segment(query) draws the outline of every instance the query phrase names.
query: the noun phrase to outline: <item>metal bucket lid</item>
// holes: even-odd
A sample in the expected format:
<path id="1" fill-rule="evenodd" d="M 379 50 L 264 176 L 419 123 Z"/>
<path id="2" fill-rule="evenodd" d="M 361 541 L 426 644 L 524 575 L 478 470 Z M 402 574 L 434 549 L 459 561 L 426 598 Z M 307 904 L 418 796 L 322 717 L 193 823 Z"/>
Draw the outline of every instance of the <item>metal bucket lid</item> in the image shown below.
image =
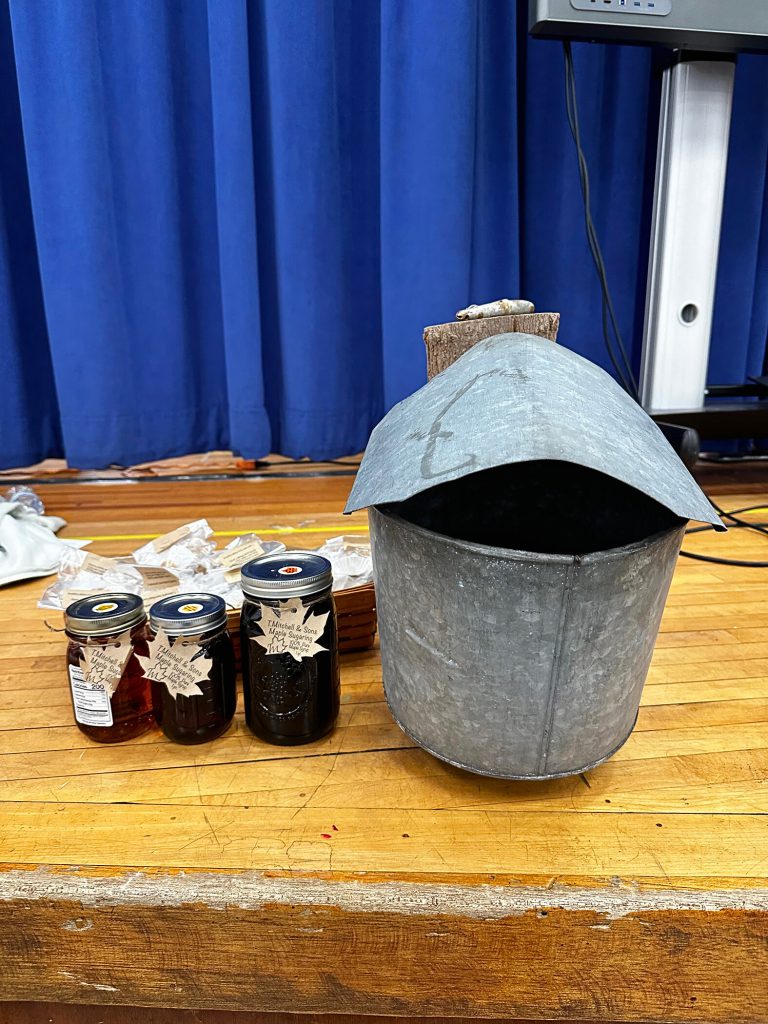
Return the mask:
<path id="1" fill-rule="evenodd" d="M 526 334 L 503 334 L 479 343 L 410 397 L 396 405 L 374 429 L 344 512 L 400 501 L 445 482 L 500 465 L 541 460 L 569 462 L 602 472 L 646 494 L 681 518 L 705 522 L 725 530 L 710 503 L 652 419 L 604 370 L 577 354 L 550 341 Z"/>

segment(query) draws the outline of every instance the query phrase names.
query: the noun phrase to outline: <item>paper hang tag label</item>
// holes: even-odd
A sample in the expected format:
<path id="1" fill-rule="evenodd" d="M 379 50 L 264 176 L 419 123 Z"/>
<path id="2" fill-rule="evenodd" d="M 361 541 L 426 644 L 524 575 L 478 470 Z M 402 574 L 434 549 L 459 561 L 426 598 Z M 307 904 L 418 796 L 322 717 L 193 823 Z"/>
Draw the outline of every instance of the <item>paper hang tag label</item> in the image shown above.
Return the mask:
<path id="1" fill-rule="evenodd" d="M 174 544 L 188 536 L 191 531 L 189 525 L 184 525 L 157 538 L 152 541 L 152 545 L 156 553 L 161 553 L 169 548 Z"/>
<path id="2" fill-rule="evenodd" d="M 82 647 L 80 656 L 83 666 L 83 677 L 86 682 L 103 687 L 109 697 L 113 695 L 121 679 L 126 665 L 133 651 L 130 630 L 126 630 L 113 641 L 107 644 L 88 644 Z"/>
<path id="3" fill-rule="evenodd" d="M 93 586 L 89 588 L 69 588 L 62 592 L 61 598 L 63 610 L 71 604 L 79 600 L 110 592 L 110 588 L 97 586 Z"/>
<path id="4" fill-rule="evenodd" d="M 218 559 L 221 565 L 229 572 L 239 571 L 242 566 L 247 562 L 264 554 L 264 549 L 260 542 L 254 538 L 247 541 L 233 548 L 227 549 L 217 552 Z"/>
<path id="5" fill-rule="evenodd" d="M 279 609 L 263 603 L 261 619 L 257 622 L 264 635 L 251 637 L 253 641 L 263 647 L 267 655 L 288 653 L 299 663 L 302 658 L 311 657 L 328 649 L 315 642 L 322 636 L 330 611 L 317 615 L 311 614 L 304 620 L 307 609 L 303 605 L 300 598 L 292 598 L 280 604 Z"/>
<path id="6" fill-rule="evenodd" d="M 143 665 L 145 674 L 148 678 L 165 685 L 172 696 L 203 696 L 203 692 L 197 684 L 209 678 L 211 661 L 198 643 L 183 642 L 179 637 L 174 644 L 161 628 L 153 640 L 149 641 L 149 657 L 138 656 Z"/>
<path id="7" fill-rule="evenodd" d="M 179 584 L 179 577 L 168 569 L 162 567 L 135 565 L 134 567 L 140 574 L 144 583 L 147 588 L 177 588 Z"/>
<path id="8" fill-rule="evenodd" d="M 178 595 L 179 591 L 179 587 L 177 583 L 176 585 L 167 587 L 155 587 L 145 588 L 143 594 L 143 598 L 146 608 L 151 609 L 152 605 L 165 598 Z"/>
<path id="9" fill-rule="evenodd" d="M 101 576 L 108 572 L 115 570 L 117 566 L 117 559 L 104 557 L 89 551 L 80 567 L 81 571 L 87 571 Z"/>

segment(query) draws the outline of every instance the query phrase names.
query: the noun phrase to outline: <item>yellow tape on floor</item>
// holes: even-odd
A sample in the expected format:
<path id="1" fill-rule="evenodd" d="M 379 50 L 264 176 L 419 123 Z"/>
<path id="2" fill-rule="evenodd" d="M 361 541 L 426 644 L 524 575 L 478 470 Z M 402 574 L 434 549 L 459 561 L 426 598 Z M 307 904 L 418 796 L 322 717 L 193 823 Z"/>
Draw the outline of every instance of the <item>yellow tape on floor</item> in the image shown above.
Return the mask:
<path id="1" fill-rule="evenodd" d="M 214 536 L 221 537 L 235 537 L 247 532 L 256 532 L 260 535 L 276 535 L 310 533 L 332 533 L 338 531 L 344 534 L 357 533 L 369 533 L 368 526 L 349 524 L 336 524 L 338 525 L 311 527 L 307 526 L 291 527 L 278 527 L 253 530 L 214 531 Z M 68 539 L 82 541 L 115 541 L 150 540 L 163 535 L 159 533 L 147 533 L 145 534 L 106 535 L 97 535 L 90 537 L 73 537 Z M 768 512 L 768 506 L 752 508 L 747 512 L 740 513 L 741 516 L 763 512 Z"/>
<path id="2" fill-rule="evenodd" d="M 256 532 L 259 536 L 274 535 L 287 535 L 297 533 L 330 533 L 339 532 L 344 534 L 368 532 L 368 526 L 348 524 L 337 525 L 330 526 L 306 527 L 280 527 L 251 530 L 244 529 L 231 531 L 214 531 L 214 536 L 221 537 L 233 537 L 242 535 L 249 532 Z M 158 533 L 148 533 L 146 534 L 109 535 L 96 535 L 89 537 L 68 537 L 65 539 L 83 541 L 116 541 L 151 540 L 164 534 Z"/>

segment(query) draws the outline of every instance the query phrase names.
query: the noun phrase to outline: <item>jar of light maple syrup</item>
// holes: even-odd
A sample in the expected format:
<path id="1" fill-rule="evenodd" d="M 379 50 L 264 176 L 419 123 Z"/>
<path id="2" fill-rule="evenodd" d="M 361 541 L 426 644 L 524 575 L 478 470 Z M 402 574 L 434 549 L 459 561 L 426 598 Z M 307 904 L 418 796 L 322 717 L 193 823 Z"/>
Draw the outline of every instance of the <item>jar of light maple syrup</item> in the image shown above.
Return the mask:
<path id="1" fill-rule="evenodd" d="M 128 593 L 107 593 L 81 599 L 69 605 L 65 611 L 65 631 L 68 638 L 67 664 L 74 715 L 78 728 L 92 739 L 108 743 L 134 738 L 149 730 L 153 724 L 150 685 L 138 656 L 147 656 L 147 621 L 142 597 Z"/>

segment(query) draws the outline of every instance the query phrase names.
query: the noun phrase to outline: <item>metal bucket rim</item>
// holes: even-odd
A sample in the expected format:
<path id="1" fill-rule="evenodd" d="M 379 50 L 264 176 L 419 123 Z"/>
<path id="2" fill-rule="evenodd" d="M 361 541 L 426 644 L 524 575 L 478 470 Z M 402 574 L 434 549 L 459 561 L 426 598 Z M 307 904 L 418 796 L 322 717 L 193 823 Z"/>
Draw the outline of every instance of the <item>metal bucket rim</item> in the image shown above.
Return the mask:
<path id="1" fill-rule="evenodd" d="M 609 752 L 603 754 L 581 767 L 556 772 L 541 774 L 510 774 L 506 772 L 494 771 L 450 758 L 417 737 L 414 731 L 405 726 L 392 708 L 385 685 L 384 694 L 388 710 L 398 727 L 423 750 L 444 763 L 479 776 L 507 781 L 547 781 L 576 776 L 598 767 L 613 757 L 628 741 L 636 726 L 639 715 L 639 709 L 635 716 L 631 729 Z"/>
<path id="2" fill-rule="evenodd" d="M 373 505 L 369 510 L 416 533 L 451 545 L 487 558 L 495 558 L 507 561 L 566 565 L 605 562 L 624 557 L 660 544 L 668 537 L 683 530 L 688 521 L 679 517 L 677 524 L 630 544 L 586 553 L 582 555 L 567 555 L 529 551 L 486 545 L 454 538 L 414 523 L 383 506 Z"/>

